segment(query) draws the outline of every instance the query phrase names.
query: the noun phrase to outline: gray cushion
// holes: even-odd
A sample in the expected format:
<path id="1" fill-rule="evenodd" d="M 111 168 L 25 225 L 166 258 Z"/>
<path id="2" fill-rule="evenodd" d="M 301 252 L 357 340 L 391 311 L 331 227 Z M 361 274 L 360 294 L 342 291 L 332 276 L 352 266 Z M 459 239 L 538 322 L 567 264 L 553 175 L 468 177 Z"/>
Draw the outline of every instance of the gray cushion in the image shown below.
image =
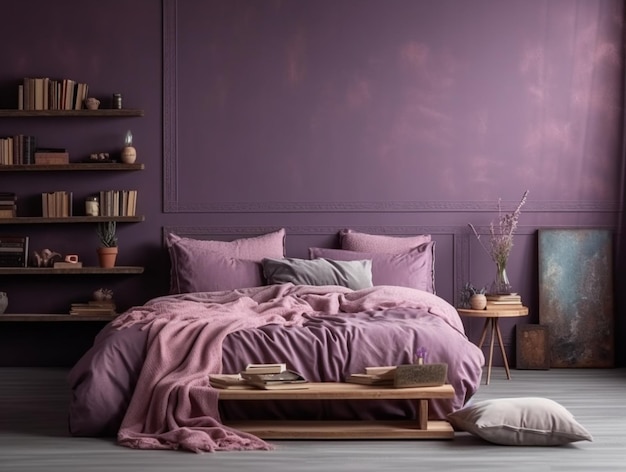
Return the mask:
<path id="1" fill-rule="evenodd" d="M 448 415 L 448 419 L 455 428 L 469 432 L 489 442 L 504 445 L 535 446 L 549 446 L 560 445 L 583 440 L 592 441 L 592 436 L 585 428 L 576 421 L 574 417 L 565 407 L 550 399 L 537 397 L 514 398 L 496 399 L 476 402 Z"/>
<path id="2" fill-rule="evenodd" d="M 372 287 L 372 260 L 342 261 L 337 261 L 325 259 L 308 260 L 295 258 L 287 258 L 281 259 L 265 258 L 262 262 L 264 274 L 269 284 L 292 283 L 296 285 L 313 285 L 317 286 L 328 285 L 335 285 L 347 287 L 356 290 Z"/>

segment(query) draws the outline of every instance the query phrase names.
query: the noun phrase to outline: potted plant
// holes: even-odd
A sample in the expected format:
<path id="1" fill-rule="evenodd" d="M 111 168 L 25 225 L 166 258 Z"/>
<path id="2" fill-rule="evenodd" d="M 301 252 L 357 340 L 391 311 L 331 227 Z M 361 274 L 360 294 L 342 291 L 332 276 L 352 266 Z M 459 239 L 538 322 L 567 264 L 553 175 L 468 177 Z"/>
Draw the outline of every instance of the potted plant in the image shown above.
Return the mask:
<path id="1" fill-rule="evenodd" d="M 115 266 L 116 259 L 118 252 L 116 230 L 116 222 L 114 221 L 98 222 L 96 231 L 100 241 L 100 246 L 97 250 L 100 267 L 107 268 L 111 268 Z"/>
<path id="2" fill-rule="evenodd" d="M 469 307 L 476 310 L 482 310 L 486 308 L 487 304 L 486 294 L 487 288 L 485 287 L 478 288 L 468 282 L 465 285 L 461 291 L 461 306 L 465 307 Z"/>

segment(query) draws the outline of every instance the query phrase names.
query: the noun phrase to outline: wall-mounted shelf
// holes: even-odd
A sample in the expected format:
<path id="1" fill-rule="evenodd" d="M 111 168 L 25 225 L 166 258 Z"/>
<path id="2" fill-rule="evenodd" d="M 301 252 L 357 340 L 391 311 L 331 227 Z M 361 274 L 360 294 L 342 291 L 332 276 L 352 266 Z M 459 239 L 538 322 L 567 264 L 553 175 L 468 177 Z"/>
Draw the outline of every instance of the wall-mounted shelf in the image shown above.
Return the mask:
<path id="1" fill-rule="evenodd" d="M 69 268 L 53 268 L 31 267 L 0 267 L 0 275 L 59 275 L 78 274 L 82 275 L 105 274 L 142 274 L 145 268 L 137 266 L 116 266 L 112 268 L 104 268 L 95 266 L 93 267 Z"/>
<path id="2" fill-rule="evenodd" d="M 37 164 L 25 165 L 0 165 L 0 172 L 38 172 L 61 171 L 128 171 L 143 170 L 145 167 L 143 163 L 126 164 L 120 163 L 72 163 L 68 164 L 46 165 Z"/>
<path id="3" fill-rule="evenodd" d="M 69 217 L 20 217 L 0 218 L 0 225 L 11 224 L 17 225 L 20 224 L 49 224 L 58 223 L 62 224 L 87 223 L 94 223 L 112 221 L 128 223 L 137 222 L 143 222 L 146 218 L 143 216 L 73 216 Z"/>
<path id="4" fill-rule="evenodd" d="M 88 110 L 84 109 L 78 110 L 26 110 L 4 109 L 0 109 L 0 118 L 5 117 L 15 118 L 26 117 L 77 117 L 86 118 L 109 117 L 140 117 L 144 116 L 144 111 L 140 109 L 108 109 Z"/>
<path id="5" fill-rule="evenodd" d="M 73 267 L 56 268 L 44 267 L 0 267 L 0 277 L 4 276 L 3 282 L 7 280 L 14 285 L 38 286 L 48 283 L 48 276 L 66 276 L 67 287 L 71 287 L 78 277 L 123 277 L 144 272 L 144 267 L 136 266 L 115 266 L 109 269 L 97 266 L 89 267 Z M 73 172 L 83 172 L 79 180 L 89 179 L 94 185 L 106 174 L 95 175 L 94 172 L 142 171 L 146 167 L 141 163 L 126 164 L 121 162 L 107 161 L 82 161 L 56 165 L 30 164 L 0 165 L 0 172 L 9 173 L 29 173 L 34 178 L 36 173 L 52 173 L 47 180 L 54 183 L 79 176 Z M 69 124 L 63 119 L 100 118 L 99 123 L 106 119 L 115 119 L 145 116 L 143 109 L 128 109 L 68 110 L 32 110 L 0 109 L 0 118 L 6 123 L 13 119 L 29 121 L 29 126 L 38 129 L 49 124 L 49 122 L 59 119 L 57 133 L 63 133 L 62 127 Z M 7 225 L 34 225 L 51 224 L 50 231 L 67 233 L 67 237 L 71 238 L 69 224 L 93 224 L 107 222 L 132 223 L 144 221 L 144 216 L 115 216 L 109 215 L 93 216 L 79 215 L 62 217 L 23 216 L 0 218 L 0 224 L 7 230 Z M 115 317 L 110 314 L 90 315 L 75 315 L 55 313 L 39 313 L 25 314 L 0 314 L 0 321 L 31 322 L 45 322 L 110 321 Z M 134 202 L 131 213 L 128 205 L 118 212 L 124 214 L 134 214 Z M 108 201 L 109 194 L 101 195 L 107 205 L 118 200 Z M 37 185 L 41 185 L 40 176 L 36 175 Z M 117 194 L 121 203 L 125 195 Z M 68 214 L 70 212 L 56 212 L 52 214 Z M 63 223 L 63 229 L 54 226 Z M 39 213 L 31 210 L 30 215 Z M 16 311 L 20 311 L 18 301 Z M 19 159 L 14 162 L 24 162 Z M 65 175 L 58 174 L 73 173 Z"/>

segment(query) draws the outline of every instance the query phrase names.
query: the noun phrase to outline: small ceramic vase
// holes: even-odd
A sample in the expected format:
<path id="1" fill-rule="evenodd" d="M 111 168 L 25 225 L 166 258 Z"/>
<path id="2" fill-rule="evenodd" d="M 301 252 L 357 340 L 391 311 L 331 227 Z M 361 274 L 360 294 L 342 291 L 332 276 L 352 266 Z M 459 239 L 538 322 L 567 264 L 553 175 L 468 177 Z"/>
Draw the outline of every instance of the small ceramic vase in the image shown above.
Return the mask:
<path id="1" fill-rule="evenodd" d="M 122 162 L 127 164 L 131 164 L 135 162 L 136 160 L 137 155 L 136 150 L 133 146 L 127 146 L 122 149 L 121 158 Z"/>
<path id="2" fill-rule="evenodd" d="M 469 301 L 471 309 L 476 310 L 483 310 L 486 308 L 487 304 L 487 300 L 485 295 L 483 294 L 475 294 L 470 297 Z"/>
<path id="3" fill-rule="evenodd" d="M 84 103 L 87 109 L 90 110 L 95 110 L 99 108 L 100 102 L 99 100 L 93 97 L 88 97 L 90 98 L 85 99 Z"/>

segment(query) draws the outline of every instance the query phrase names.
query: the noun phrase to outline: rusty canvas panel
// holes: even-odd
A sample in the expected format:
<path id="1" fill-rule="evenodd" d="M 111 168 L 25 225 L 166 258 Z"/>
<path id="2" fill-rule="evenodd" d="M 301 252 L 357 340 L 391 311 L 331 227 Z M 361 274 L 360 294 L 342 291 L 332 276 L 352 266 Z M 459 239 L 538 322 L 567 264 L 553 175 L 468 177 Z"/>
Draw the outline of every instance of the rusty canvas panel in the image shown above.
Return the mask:
<path id="1" fill-rule="evenodd" d="M 516 369 L 527 369 L 548 370 L 550 367 L 550 358 L 549 335 L 548 327 L 539 325 L 516 325 Z"/>
<path id="2" fill-rule="evenodd" d="M 614 366 L 614 336 L 613 331 L 614 319 L 612 233 L 608 230 L 596 229 L 541 229 L 538 234 L 539 278 L 539 322 L 549 328 L 551 367 L 607 368 Z"/>

